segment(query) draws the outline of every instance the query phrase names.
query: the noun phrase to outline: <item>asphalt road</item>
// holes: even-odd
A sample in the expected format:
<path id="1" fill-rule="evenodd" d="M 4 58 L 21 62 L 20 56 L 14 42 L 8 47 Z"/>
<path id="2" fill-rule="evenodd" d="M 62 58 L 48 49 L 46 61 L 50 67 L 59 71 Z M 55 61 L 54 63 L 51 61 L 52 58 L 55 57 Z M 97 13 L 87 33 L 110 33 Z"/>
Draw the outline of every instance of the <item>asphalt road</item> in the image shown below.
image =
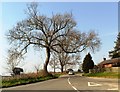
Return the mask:
<path id="1" fill-rule="evenodd" d="M 64 92 L 99 92 L 97 91 L 104 92 L 118 92 L 119 88 L 118 90 L 119 87 L 118 86 L 119 84 L 117 79 L 113 79 L 99 78 L 90 78 L 82 76 L 76 75 L 65 75 L 57 79 L 48 80 L 43 82 L 41 82 L 25 85 L 14 87 L 6 88 L 2 89 L 3 91 L 1 92 L 14 92 L 14 90 L 17 90 L 17 92 L 21 92 L 26 91 L 24 92 L 28 91 L 28 92 L 32 91 L 36 92 L 35 91 L 41 92 L 44 91 L 48 92 L 49 91 L 54 92 L 52 91 L 56 92 L 60 91 L 62 92 L 66 91 Z"/>

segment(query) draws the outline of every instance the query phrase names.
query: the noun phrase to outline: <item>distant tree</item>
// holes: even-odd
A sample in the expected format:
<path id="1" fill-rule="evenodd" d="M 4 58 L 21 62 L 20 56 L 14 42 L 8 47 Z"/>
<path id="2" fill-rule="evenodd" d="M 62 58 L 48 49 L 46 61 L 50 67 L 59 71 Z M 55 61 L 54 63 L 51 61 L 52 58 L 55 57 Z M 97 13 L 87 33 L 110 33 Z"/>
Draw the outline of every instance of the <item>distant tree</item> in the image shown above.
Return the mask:
<path id="1" fill-rule="evenodd" d="M 82 71 L 82 62 L 78 62 L 80 63 L 77 65 L 79 65 L 79 69 L 78 70 Z"/>
<path id="2" fill-rule="evenodd" d="M 59 37 L 59 41 L 61 44 L 61 49 L 60 47 L 56 47 L 56 49 L 60 52 L 55 52 L 56 55 L 55 56 L 56 60 L 60 62 L 61 70 L 62 73 L 65 68 L 66 71 L 66 67 L 73 66 L 74 66 L 79 63 L 78 62 L 80 59 L 80 52 L 84 51 L 85 49 L 90 48 L 94 53 L 95 48 L 98 47 L 97 49 L 98 49 L 100 44 L 100 40 L 97 38 L 97 34 L 93 31 L 92 31 L 88 33 L 84 33 L 83 31 L 83 33 L 76 31 L 73 31 L 69 32 L 67 36 L 60 38 Z M 74 51 L 74 55 L 73 53 Z"/>
<path id="3" fill-rule="evenodd" d="M 115 40 L 115 45 L 114 50 L 109 52 L 109 56 L 112 58 L 116 58 L 120 57 L 120 33 L 119 31 L 117 38 L 116 42 Z"/>
<path id="4" fill-rule="evenodd" d="M 61 69 L 61 71 L 62 73 L 65 69 L 65 72 L 68 67 L 72 67 L 78 64 L 78 63 L 80 59 L 80 55 L 78 54 L 71 54 L 73 55 L 65 53 L 62 53 L 57 56 L 59 56 L 58 59 L 60 63 Z"/>
<path id="5" fill-rule="evenodd" d="M 54 63 L 56 60 L 56 68 L 59 64 L 59 68 L 61 69 L 61 72 L 66 71 L 67 67 L 74 66 L 78 63 L 78 60 L 80 60 L 80 55 L 76 50 L 76 53 L 72 54 L 74 53 L 69 53 L 72 49 L 76 47 L 76 45 L 79 45 L 77 41 L 80 41 L 78 40 L 79 36 L 76 32 L 72 32 L 68 34 L 68 36 L 60 38 L 59 37 L 59 41 L 62 41 L 60 43 L 63 45 L 61 47 L 63 48 L 57 47 L 55 48 L 60 52 L 53 52 L 52 55 L 52 62 Z M 71 35 L 73 36 L 70 36 Z M 69 52 L 66 52 L 67 51 Z"/>
<path id="6" fill-rule="evenodd" d="M 7 66 L 5 67 L 8 71 L 9 72 L 12 74 L 15 73 L 13 71 L 16 66 L 20 65 L 21 61 L 22 58 L 23 60 L 23 57 L 18 53 L 20 52 L 18 52 L 14 49 L 15 50 L 11 49 L 9 51 L 8 49 L 8 54 L 7 58 L 6 63 Z"/>
<path id="7" fill-rule="evenodd" d="M 56 71 L 56 69 L 60 69 L 60 65 L 56 55 L 55 53 L 53 54 L 52 55 L 52 56 L 50 60 L 49 65 L 52 66 L 50 67 L 54 69 L 54 74 Z"/>
<path id="8" fill-rule="evenodd" d="M 38 74 L 41 69 L 41 64 L 38 64 L 34 66 L 35 69 L 37 73 Z"/>
<path id="9" fill-rule="evenodd" d="M 82 68 L 85 73 L 88 73 L 89 71 L 89 69 L 93 69 L 94 67 L 94 63 L 90 54 L 89 52 L 84 59 L 83 63 Z"/>

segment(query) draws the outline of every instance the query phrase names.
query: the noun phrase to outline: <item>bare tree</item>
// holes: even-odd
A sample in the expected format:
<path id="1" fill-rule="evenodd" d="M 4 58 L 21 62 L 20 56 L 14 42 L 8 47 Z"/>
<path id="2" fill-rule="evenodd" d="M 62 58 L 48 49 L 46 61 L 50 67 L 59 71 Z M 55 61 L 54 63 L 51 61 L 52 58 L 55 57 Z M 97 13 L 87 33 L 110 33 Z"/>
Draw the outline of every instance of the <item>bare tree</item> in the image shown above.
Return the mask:
<path id="1" fill-rule="evenodd" d="M 52 56 L 50 60 L 49 65 L 52 66 L 50 67 L 54 69 L 54 74 L 56 71 L 56 69 L 60 69 L 60 65 L 58 59 L 57 61 L 57 57 L 55 53 L 53 54 L 52 55 Z"/>
<path id="2" fill-rule="evenodd" d="M 80 55 L 78 53 L 72 54 L 66 53 L 63 51 L 60 52 L 62 53 L 58 53 L 54 52 L 52 55 L 51 62 L 50 60 L 50 65 L 53 66 L 54 69 L 57 68 L 61 70 L 62 73 L 65 69 L 66 72 L 67 67 L 74 66 L 78 64 L 80 59 Z"/>
<path id="3" fill-rule="evenodd" d="M 91 31 L 87 33 L 81 33 L 77 31 L 71 31 L 66 35 L 68 36 L 59 38 L 60 45 L 62 46 L 54 48 L 56 49 L 60 52 L 55 52 L 56 60 L 60 62 L 61 70 L 62 73 L 64 69 L 64 66 L 66 71 L 66 66 L 74 66 L 79 63 L 80 57 L 80 52 L 81 52 L 87 49 L 88 48 L 94 52 L 95 52 L 95 48 L 99 48 L 100 42 L 99 38 L 98 38 L 96 33 L 93 31 Z"/>
<path id="4" fill-rule="evenodd" d="M 13 69 L 17 66 L 20 65 L 21 58 L 22 59 L 24 58 L 18 53 L 20 52 L 18 52 L 14 49 L 15 50 L 10 49 L 12 50 L 8 50 L 8 55 L 6 63 L 7 65 L 6 69 L 12 74 L 13 73 Z"/>
<path id="5" fill-rule="evenodd" d="M 38 64 L 34 66 L 35 69 L 37 73 L 38 74 L 41 69 L 42 65 L 41 67 L 41 64 Z"/>
<path id="6" fill-rule="evenodd" d="M 76 23 L 73 18 L 71 14 L 66 13 L 62 15 L 60 14 L 53 15 L 51 18 L 49 18 L 43 15 L 40 15 L 40 14 L 37 9 L 38 6 L 37 3 L 30 3 L 32 4 L 28 5 L 26 13 L 27 13 L 28 17 L 28 18 L 22 21 L 17 23 L 15 27 L 12 28 L 14 29 L 9 30 L 8 35 L 7 35 L 13 47 L 23 55 L 26 53 L 27 53 L 28 47 L 31 45 L 37 48 L 45 48 L 46 50 L 46 59 L 44 65 L 44 70 L 46 74 L 49 74 L 47 68 L 48 64 L 50 59 L 51 51 L 60 52 L 55 48 L 59 47 L 62 48 L 63 51 L 67 53 L 75 53 L 80 51 L 82 51 L 88 47 L 90 47 L 93 49 L 95 48 L 93 47 L 99 46 L 100 41 L 99 40 L 95 34 L 90 33 L 90 35 L 82 34 L 79 34 L 76 30 L 75 32 L 74 28 L 76 25 Z M 66 46 L 66 41 L 70 42 L 67 40 L 70 39 L 71 39 L 72 42 L 67 50 L 64 48 Z M 60 39 L 60 38 L 65 38 L 61 40 Z M 78 33 L 79 35 L 74 35 Z M 65 37 L 68 36 L 68 38 Z M 63 41 L 64 43 L 61 42 Z M 64 46 L 63 48 L 63 44 Z M 81 47 L 81 50 L 80 49 Z"/>
<path id="7" fill-rule="evenodd" d="M 66 64 L 64 66 L 66 72 L 66 69 L 71 68 L 72 66 L 72 68 L 77 66 L 75 65 L 79 65 L 80 61 L 80 54 L 78 53 L 74 54 L 73 54 L 69 56 L 70 58 L 70 60 L 66 62 Z"/>

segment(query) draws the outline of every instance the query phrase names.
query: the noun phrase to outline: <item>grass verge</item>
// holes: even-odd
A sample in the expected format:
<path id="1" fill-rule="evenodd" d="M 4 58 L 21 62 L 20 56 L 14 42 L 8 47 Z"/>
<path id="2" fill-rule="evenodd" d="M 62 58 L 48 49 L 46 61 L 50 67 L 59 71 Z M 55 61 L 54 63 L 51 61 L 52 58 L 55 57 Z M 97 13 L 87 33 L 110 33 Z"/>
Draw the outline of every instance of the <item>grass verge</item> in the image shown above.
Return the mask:
<path id="1" fill-rule="evenodd" d="M 120 80 L 120 73 L 116 72 L 101 72 L 99 73 L 86 73 L 82 75 L 84 76 L 93 77 L 97 77 L 110 78 L 119 78 Z"/>
<path id="2" fill-rule="evenodd" d="M 18 76 L 6 78 L 2 80 L 2 88 L 5 88 L 15 86 L 28 84 L 38 82 L 45 81 L 46 80 L 58 78 L 60 75 L 58 74 L 56 74 L 52 76 L 51 75 L 47 76 L 41 76 L 33 74 L 28 74 L 24 75 Z"/>

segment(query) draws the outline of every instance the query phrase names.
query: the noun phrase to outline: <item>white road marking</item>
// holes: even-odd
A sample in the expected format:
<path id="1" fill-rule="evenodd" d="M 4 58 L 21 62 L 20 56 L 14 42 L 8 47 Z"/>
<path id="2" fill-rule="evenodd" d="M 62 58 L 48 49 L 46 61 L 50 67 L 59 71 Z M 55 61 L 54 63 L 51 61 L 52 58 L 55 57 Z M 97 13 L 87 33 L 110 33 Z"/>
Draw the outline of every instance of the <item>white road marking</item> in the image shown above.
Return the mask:
<path id="1" fill-rule="evenodd" d="M 68 78 L 68 82 L 71 86 L 70 80 L 69 82 L 70 78 Z"/>
<path id="2" fill-rule="evenodd" d="M 111 86 L 109 87 L 113 87 L 108 89 L 106 90 L 118 90 L 118 89 L 117 85 L 109 84 L 108 83 L 105 85 Z M 88 86 L 102 86 L 102 84 L 98 84 L 94 82 L 88 82 Z M 105 84 L 105 83 L 104 82 L 104 84 Z"/>
<path id="3" fill-rule="evenodd" d="M 88 82 L 88 86 L 101 86 L 103 84 L 99 84 L 92 82 Z"/>
<path id="4" fill-rule="evenodd" d="M 81 91 L 77 91 L 79 90 L 73 86 L 70 81 L 70 78 L 68 78 L 68 82 L 71 86 L 72 88 L 78 92 L 79 92 Z"/>
<path id="5" fill-rule="evenodd" d="M 110 89 L 106 89 L 109 90 L 118 90 L 118 88 L 112 88 Z"/>

